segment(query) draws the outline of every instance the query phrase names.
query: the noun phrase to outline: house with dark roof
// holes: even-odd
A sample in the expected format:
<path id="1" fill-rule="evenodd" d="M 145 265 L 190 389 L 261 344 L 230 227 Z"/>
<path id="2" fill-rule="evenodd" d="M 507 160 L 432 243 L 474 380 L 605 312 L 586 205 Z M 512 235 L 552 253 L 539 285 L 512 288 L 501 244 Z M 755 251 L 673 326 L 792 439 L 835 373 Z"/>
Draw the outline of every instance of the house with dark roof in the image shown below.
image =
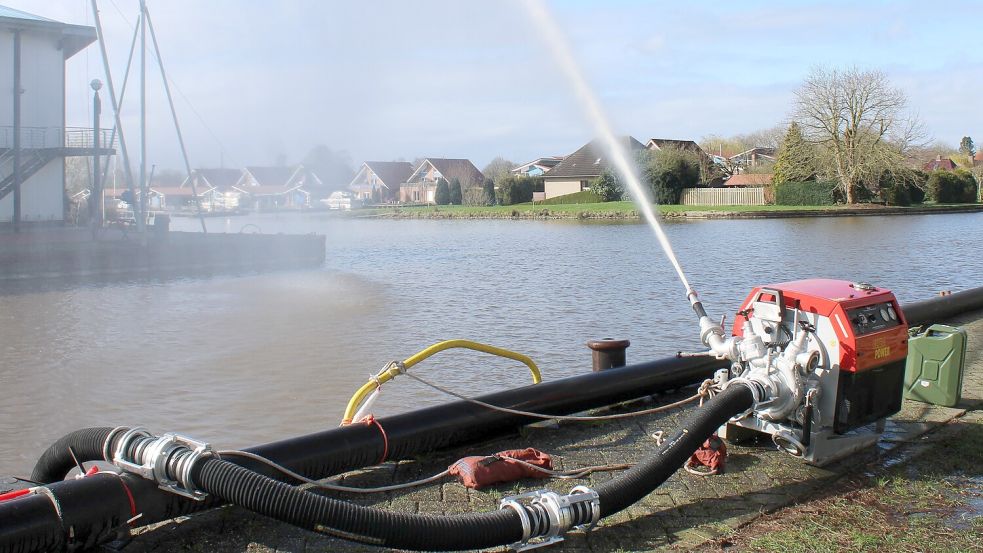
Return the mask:
<path id="1" fill-rule="evenodd" d="M 293 167 L 280 166 L 270 167 L 261 167 L 253 166 L 244 168 L 238 180 L 232 188 L 241 193 L 240 204 L 258 210 L 299 209 L 311 207 L 311 195 L 304 186 L 309 183 L 315 186 L 322 186 L 321 182 L 314 173 L 305 169 L 302 165 Z"/>
<path id="2" fill-rule="evenodd" d="M 461 183 L 462 191 L 482 186 L 484 182 L 484 175 L 468 159 L 426 158 L 420 164 L 400 187 L 399 197 L 401 202 L 412 203 L 433 203 L 437 184 L 441 178 L 449 183 L 456 179 Z"/>
<path id="3" fill-rule="evenodd" d="M 552 156 L 550 157 L 542 157 L 523 164 L 515 168 L 510 171 L 512 175 L 533 177 L 542 176 L 561 162 L 564 158 L 560 156 Z"/>
<path id="4" fill-rule="evenodd" d="M 727 187 L 761 187 L 770 186 L 772 179 L 772 174 L 768 173 L 741 173 L 730 176 L 723 184 Z"/>
<path id="5" fill-rule="evenodd" d="M 544 182 L 545 199 L 576 193 L 588 189 L 591 182 L 609 169 L 613 169 L 610 162 L 607 150 L 599 139 L 594 139 L 566 157 L 543 176 Z M 631 136 L 618 138 L 623 146 L 631 153 L 646 149 L 644 145 Z"/>
<path id="6" fill-rule="evenodd" d="M 955 170 L 957 166 L 953 160 L 949 158 L 944 158 L 940 155 L 937 155 L 935 159 L 925 163 L 923 166 L 923 170 L 928 172 L 937 170 L 950 171 Z"/>
<path id="7" fill-rule="evenodd" d="M 394 162 L 372 161 L 365 161 L 347 187 L 360 199 L 378 202 L 394 202 L 400 199 L 400 186 L 407 181 L 415 171 L 411 163 L 399 161 Z"/>

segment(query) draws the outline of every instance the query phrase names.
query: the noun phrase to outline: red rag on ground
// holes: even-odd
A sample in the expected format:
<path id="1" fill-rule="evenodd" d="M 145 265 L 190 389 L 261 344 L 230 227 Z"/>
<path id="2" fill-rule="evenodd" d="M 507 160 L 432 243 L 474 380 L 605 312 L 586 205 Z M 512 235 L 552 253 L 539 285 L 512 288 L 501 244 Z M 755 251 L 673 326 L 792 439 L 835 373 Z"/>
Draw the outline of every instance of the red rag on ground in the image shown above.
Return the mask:
<path id="1" fill-rule="evenodd" d="M 697 449 L 687 462 L 687 466 L 693 468 L 701 466 L 707 466 L 713 474 L 723 473 L 725 469 L 727 453 L 726 446 L 722 439 L 715 433 L 703 443 L 701 447 Z"/>
<path id="2" fill-rule="evenodd" d="M 532 448 L 524 449 L 503 451 L 490 456 L 474 456 L 462 458 L 449 467 L 449 473 L 457 477 L 462 484 L 469 488 L 476 489 L 499 483 L 510 482 L 529 477 L 538 478 L 546 478 L 548 474 L 512 460 L 517 459 L 546 470 L 552 470 L 552 460 L 549 454 Z"/>

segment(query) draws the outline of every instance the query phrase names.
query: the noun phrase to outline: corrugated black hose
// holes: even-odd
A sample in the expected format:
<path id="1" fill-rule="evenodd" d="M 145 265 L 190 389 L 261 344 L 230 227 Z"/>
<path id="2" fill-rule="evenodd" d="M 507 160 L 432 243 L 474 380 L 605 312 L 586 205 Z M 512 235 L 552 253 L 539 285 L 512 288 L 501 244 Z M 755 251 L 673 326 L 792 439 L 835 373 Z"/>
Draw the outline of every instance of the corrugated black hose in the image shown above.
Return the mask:
<path id="1" fill-rule="evenodd" d="M 213 458 L 200 463 L 191 477 L 200 488 L 226 501 L 253 511 L 302 528 L 346 539 L 374 545 L 402 549 L 446 551 L 487 548 L 519 541 L 523 535 L 520 517 L 513 510 L 502 510 L 483 513 L 441 516 L 398 513 L 365 507 L 305 491 L 223 460 Z"/>
<path id="2" fill-rule="evenodd" d="M 60 438 L 47 449 L 38 460 L 32 472 L 31 480 L 45 484 L 63 480 L 68 472 L 77 465 L 69 452 L 70 447 L 80 462 L 103 460 L 103 447 L 106 439 L 113 429 L 109 427 L 94 427 L 74 431 Z"/>
<path id="3" fill-rule="evenodd" d="M 678 430 L 651 455 L 645 458 L 631 469 L 613 479 L 601 484 L 595 488 L 599 496 L 601 507 L 601 516 L 606 517 L 625 509 L 653 491 L 682 466 L 688 459 L 718 428 L 732 417 L 753 407 L 753 394 L 747 386 L 738 384 L 729 386 L 711 399 L 700 408 L 693 409 L 680 424 Z"/>
<path id="4" fill-rule="evenodd" d="M 437 516 L 397 513 L 359 506 L 306 491 L 219 459 L 208 459 L 197 466 L 192 478 L 199 487 L 223 500 L 302 528 L 374 545 L 413 550 L 446 550 L 479 549 L 518 542 L 522 534 L 521 520 L 513 510 L 451 516 Z M 654 453 L 629 471 L 597 488 L 603 516 L 609 516 L 638 501 L 668 479 L 718 427 L 733 416 L 750 408 L 753 403 L 752 393 L 746 386 L 736 385 L 728 388 L 700 408 L 693 411 L 681 424 L 681 428 Z"/>

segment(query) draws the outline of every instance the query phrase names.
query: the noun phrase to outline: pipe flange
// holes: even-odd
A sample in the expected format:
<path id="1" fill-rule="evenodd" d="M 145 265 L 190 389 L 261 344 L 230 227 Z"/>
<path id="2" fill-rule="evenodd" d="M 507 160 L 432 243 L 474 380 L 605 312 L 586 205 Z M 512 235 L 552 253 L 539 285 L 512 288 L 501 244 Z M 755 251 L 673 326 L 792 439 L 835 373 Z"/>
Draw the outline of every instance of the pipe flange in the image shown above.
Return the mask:
<path id="1" fill-rule="evenodd" d="M 197 489 L 191 476 L 193 467 L 200 461 L 209 457 L 217 457 L 210 444 L 172 433 L 168 433 L 156 438 L 146 430 L 138 427 L 126 431 L 120 439 L 112 461 L 121 470 L 139 475 L 158 484 L 164 490 L 198 501 L 205 499 L 207 494 Z"/>

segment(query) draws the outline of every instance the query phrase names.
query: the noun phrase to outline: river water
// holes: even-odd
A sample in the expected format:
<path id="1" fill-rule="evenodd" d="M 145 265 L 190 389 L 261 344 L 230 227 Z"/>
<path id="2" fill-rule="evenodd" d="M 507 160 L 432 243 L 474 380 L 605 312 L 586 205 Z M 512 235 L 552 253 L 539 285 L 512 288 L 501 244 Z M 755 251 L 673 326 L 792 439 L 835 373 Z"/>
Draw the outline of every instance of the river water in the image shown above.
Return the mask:
<path id="1" fill-rule="evenodd" d="M 548 380 L 590 371 L 589 338 L 630 338 L 629 362 L 652 359 L 697 347 L 697 324 L 682 287 L 646 225 L 552 221 L 357 220 L 322 213 L 270 215 L 208 220 L 210 232 L 315 232 L 327 235 L 327 263 L 319 270 L 171 280 L 138 280 L 111 284 L 0 289 L 0 474 L 27 474 L 40 452 L 64 432 L 90 425 L 143 425 L 156 432 L 175 431 L 213 442 L 219 448 L 242 447 L 336 426 L 351 393 L 389 360 L 402 359 L 439 340 L 465 337 L 530 354 Z M 983 214 L 668 222 L 665 227 L 684 268 L 712 316 L 731 315 L 753 285 L 819 276 L 868 281 L 894 290 L 902 302 L 983 285 Z M 462 393 L 476 394 L 525 384 L 531 380 L 524 365 L 472 352 L 445 352 L 412 370 Z M 449 400 L 406 378 L 387 385 L 373 411 L 380 416 Z M 197 230 L 196 219 L 176 219 L 174 230 Z"/>

